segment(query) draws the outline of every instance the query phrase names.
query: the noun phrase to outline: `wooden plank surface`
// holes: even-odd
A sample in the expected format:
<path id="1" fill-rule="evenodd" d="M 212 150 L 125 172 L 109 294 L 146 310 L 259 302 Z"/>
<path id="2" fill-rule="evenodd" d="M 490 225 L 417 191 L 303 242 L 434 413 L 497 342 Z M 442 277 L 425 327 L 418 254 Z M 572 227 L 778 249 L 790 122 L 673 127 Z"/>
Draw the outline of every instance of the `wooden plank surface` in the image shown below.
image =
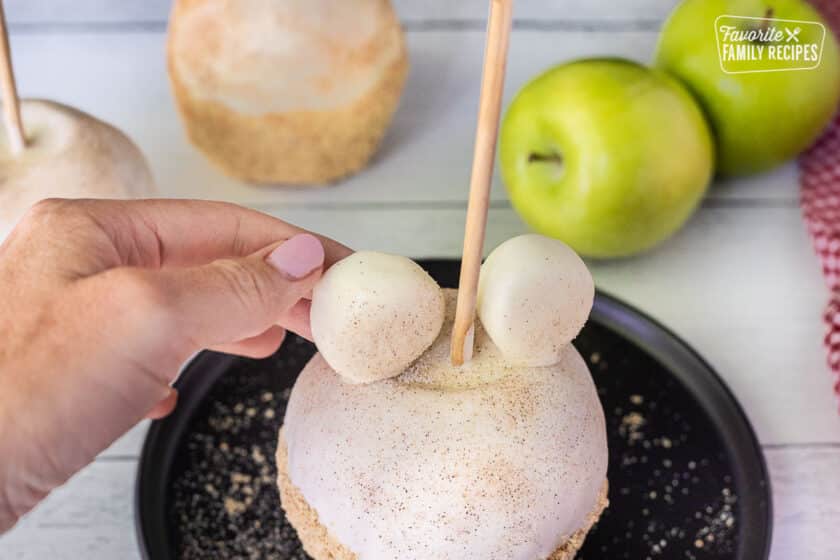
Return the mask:
<path id="1" fill-rule="evenodd" d="M 338 186 L 322 189 L 257 188 L 225 178 L 186 142 L 168 87 L 164 54 L 168 0 L 7 0 L 19 86 L 25 95 L 48 97 L 75 105 L 115 124 L 130 134 L 146 153 L 165 196 L 225 199 L 248 205 L 337 237 L 356 247 L 384 250 L 415 256 L 453 257 L 460 251 L 481 60 L 486 0 L 396 0 L 397 9 L 406 25 L 412 64 L 407 90 L 382 152 L 368 171 Z M 819 318 L 826 295 L 798 210 L 795 166 L 788 165 L 765 175 L 715 185 L 704 205 L 685 230 L 660 249 L 639 258 L 591 264 L 598 285 L 650 313 L 690 342 L 724 377 L 746 409 L 765 447 L 774 488 L 776 520 L 773 558 L 828 560 L 840 557 L 840 540 L 833 537 L 840 518 L 840 423 L 820 342 L 823 330 Z M 131 503 L 136 461 L 146 424 L 128 433 L 8 535 L 0 537 L 0 558 L 137 558 Z M 659 25 L 677 0 L 592 1 L 580 0 L 517 0 L 506 101 L 534 74 L 560 61 L 583 56 L 620 54 L 643 62 L 651 59 Z M 487 248 L 526 229 L 509 206 L 499 181 L 495 182 Z"/>
<path id="2" fill-rule="evenodd" d="M 0 537 L 0 556 L 4 560 L 91 559 L 126 560 L 139 558 L 133 522 L 133 487 L 136 468 L 136 460 L 99 460 L 76 475 L 68 484 L 52 493 L 34 513 L 24 519 L 14 530 Z"/>
<path id="3" fill-rule="evenodd" d="M 774 493 L 774 535 L 771 558 L 775 560 L 830 560 L 840 558 L 840 541 L 837 537 L 837 531 L 840 521 L 840 451 L 837 446 L 819 447 L 791 447 L 765 450 Z"/>
<path id="4" fill-rule="evenodd" d="M 40 24 L 58 22 L 69 23 L 117 23 L 166 21 L 170 10 L 171 0 L 53 0 L 37 2 L 30 0 L 6 0 L 10 23 Z M 675 4 L 677 0 L 636 0 L 632 2 L 603 0 L 516 0 L 515 17 L 520 20 L 556 20 L 606 25 L 612 22 L 657 22 L 663 20 Z M 403 21 L 422 21 L 484 19 L 487 13 L 488 0 L 394 0 L 394 6 Z"/>

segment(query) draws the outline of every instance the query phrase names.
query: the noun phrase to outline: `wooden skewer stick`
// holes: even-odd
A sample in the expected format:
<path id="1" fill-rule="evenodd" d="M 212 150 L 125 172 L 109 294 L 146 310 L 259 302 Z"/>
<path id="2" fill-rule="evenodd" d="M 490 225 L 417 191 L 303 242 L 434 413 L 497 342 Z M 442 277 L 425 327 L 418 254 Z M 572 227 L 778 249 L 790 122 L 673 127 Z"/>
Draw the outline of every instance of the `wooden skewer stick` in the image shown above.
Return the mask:
<path id="1" fill-rule="evenodd" d="M 0 42 L 0 89 L 2 89 L 4 122 L 11 151 L 15 155 L 22 153 L 25 148 L 25 138 L 13 68 L 6 20 L 2 2 L 0 2 L 0 34 L 2 38 Z"/>
<path id="2" fill-rule="evenodd" d="M 512 20 L 512 0 L 491 0 L 484 57 L 484 64 L 472 172 L 471 178 L 456 312 L 451 341 L 451 360 L 454 365 L 460 365 L 472 358 L 475 313 L 478 284 L 485 233 L 505 74 L 510 31 Z"/>

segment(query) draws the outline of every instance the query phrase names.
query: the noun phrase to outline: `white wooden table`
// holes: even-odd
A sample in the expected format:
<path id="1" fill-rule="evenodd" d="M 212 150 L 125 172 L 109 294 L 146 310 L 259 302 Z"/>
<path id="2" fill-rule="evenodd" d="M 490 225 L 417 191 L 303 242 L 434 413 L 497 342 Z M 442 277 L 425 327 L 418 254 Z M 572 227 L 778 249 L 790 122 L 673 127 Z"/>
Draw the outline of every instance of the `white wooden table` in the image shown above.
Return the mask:
<path id="1" fill-rule="evenodd" d="M 168 0 L 7 0 L 19 87 L 24 95 L 48 97 L 80 107 L 124 129 L 147 154 L 164 196 L 221 199 L 248 205 L 337 238 L 354 247 L 390 251 L 417 257 L 455 257 L 460 251 L 483 43 L 485 0 L 395 0 L 408 32 L 412 69 L 406 93 L 384 147 L 370 169 L 343 184 L 326 189 L 271 189 L 239 184 L 220 175 L 187 143 L 173 106 L 166 75 L 164 52 Z M 821 309 L 827 296 L 797 208 L 796 167 L 789 165 L 763 176 L 714 186 L 701 209 L 684 230 L 662 248 L 636 259 L 590 263 L 598 285 L 658 318 L 697 348 L 720 372 L 744 406 L 762 442 L 770 468 L 775 500 L 774 560 L 840 558 L 840 422 L 821 345 Z M 33 559 L 55 558 L 130 559 L 138 557 L 133 521 L 132 495 L 137 458 L 146 427 L 141 425 L 119 441 L 0 540 L 0 558 Z M 659 26 L 676 0 L 517 0 L 506 93 L 507 100 L 530 77 L 549 66 L 572 57 L 617 54 L 643 61 L 651 60 Z M 496 180 L 491 211 L 487 248 L 525 230 Z"/>

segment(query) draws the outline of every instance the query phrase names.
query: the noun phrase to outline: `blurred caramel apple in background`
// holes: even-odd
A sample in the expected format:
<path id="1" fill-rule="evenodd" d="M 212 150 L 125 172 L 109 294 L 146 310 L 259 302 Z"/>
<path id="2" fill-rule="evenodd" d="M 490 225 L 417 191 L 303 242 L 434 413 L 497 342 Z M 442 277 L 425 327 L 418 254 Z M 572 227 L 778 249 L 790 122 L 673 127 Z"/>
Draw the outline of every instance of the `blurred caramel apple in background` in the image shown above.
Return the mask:
<path id="1" fill-rule="evenodd" d="M 171 16 L 168 43 L 168 66 L 176 101 L 190 139 L 212 161 L 233 177 L 257 183 L 316 184 L 334 181 L 363 169 L 375 151 L 393 115 L 402 91 L 408 69 L 407 52 L 401 27 L 389 0 L 176 0 Z"/>
<path id="2" fill-rule="evenodd" d="M 130 198 L 150 196 L 155 192 L 154 181 L 143 154 L 125 134 L 112 126 L 72 107 L 45 100 L 23 100 L 20 105 L 21 117 L 25 129 L 26 147 L 17 154 L 4 134 L 0 140 L 0 242 L 4 239 L 28 209 L 39 200 L 52 197 L 69 198 Z"/>

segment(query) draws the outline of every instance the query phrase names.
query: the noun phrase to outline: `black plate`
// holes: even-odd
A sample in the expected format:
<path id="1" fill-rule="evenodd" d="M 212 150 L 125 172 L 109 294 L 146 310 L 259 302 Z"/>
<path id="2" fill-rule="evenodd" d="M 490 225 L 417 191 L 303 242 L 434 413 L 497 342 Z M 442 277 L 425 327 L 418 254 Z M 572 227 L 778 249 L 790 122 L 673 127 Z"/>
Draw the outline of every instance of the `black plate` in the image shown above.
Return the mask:
<path id="1" fill-rule="evenodd" d="M 610 507 L 590 533 L 578 559 L 672 559 L 759 560 L 768 558 L 771 533 L 771 495 L 765 462 L 752 428 L 734 397 L 711 367 L 680 339 L 642 313 L 603 293 L 598 293 L 590 321 L 575 343 L 591 367 L 606 413 L 610 453 Z M 177 410 L 166 419 L 152 423 L 142 451 L 136 487 L 136 525 L 142 556 L 148 560 L 174 560 L 178 558 L 272 558 L 286 560 L 307 559 L 281 512 L 274 480 L 273 455 L 289 389 L 313 350 L 309 343 L 291 335 L 274 357 L 264 360 L 251 360 L 209 352 L 202 353 L 189 364 L 176 384 L 181 394 Z M 443 286 L 455 286 L 460 265 L 454 261 L 429 261 L 422 263 Z"/>

